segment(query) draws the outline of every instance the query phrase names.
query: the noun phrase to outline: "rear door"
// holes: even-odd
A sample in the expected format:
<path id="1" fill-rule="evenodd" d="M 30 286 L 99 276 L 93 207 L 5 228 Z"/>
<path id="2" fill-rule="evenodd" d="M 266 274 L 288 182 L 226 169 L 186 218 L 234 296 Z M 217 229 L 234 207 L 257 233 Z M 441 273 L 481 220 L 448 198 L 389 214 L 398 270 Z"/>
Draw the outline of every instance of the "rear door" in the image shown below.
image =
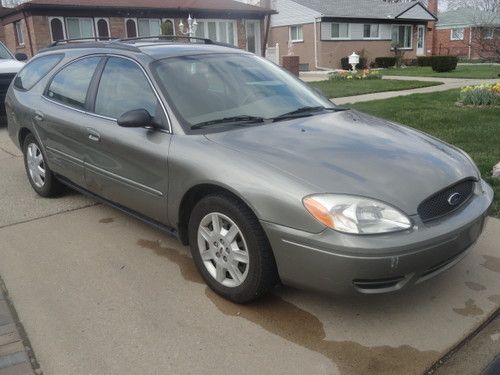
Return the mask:
<path id="1" fill-rule="evenodd" d="M 45 147 L 50 167 L 55 172 L 67 178 L 77 185 L 84 186 L 84 164 L 86 128 L 93 124 L 94 117 L 87 113 L 89 88 L 97 69 L 103 58 L 99 56 L 92 56 L 79 59 L 65 66 L 55 74 L 35 111 L 34 116 L 40 136 Z"/>
<path id="2" fill-rule="evenodd" d="M 95 101 L 93 105 L 95 121 L 87 130 L 87 157 L 85 161 L 85 181 L 87 189 L 113 202 L 126 207 L 162 223 L 166 223 L 167 213 L 167 202 L 166 198 L 168 169 L 167 160 L 171 137 L 166 114 L 157 94 L 143 68 L 135 61 L 125 57 L 109 56 L 106 61 L 99 80 L 94 89 Z M 136 109 L 146 109 L 162 128 L 122 128 L 117 123 L 117 119 L 124 113 Z"/>

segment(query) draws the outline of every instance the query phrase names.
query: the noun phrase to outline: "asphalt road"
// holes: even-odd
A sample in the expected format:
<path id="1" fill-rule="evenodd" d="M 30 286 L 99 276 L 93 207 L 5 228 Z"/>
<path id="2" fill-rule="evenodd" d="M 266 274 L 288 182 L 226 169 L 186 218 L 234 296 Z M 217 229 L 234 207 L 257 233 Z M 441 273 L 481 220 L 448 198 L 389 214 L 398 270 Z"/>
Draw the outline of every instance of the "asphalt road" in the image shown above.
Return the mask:
<path id="1" fill-rule="evenodd" d="M 4 128 L 0 130 L 0 272 L 45 374 L 225 374 L 282 373 L 293 374 L 314 373 L 337 374 L 420 374 L 487 319 L 500 305 L 500 220 L 490 218 L 484 234 L 464 261 L 445 273 L 404 293 L 379 296 L 334 297 L 279 286 L 270 297 L 257 303 L 245 306 L 234 305 L 218 297 L 206 287 L 197 273 L 187 250 L 174 239 L 114 210 L 72 193 L 56 199 L 41 199 L 32 192 L 26 179 L 20 154 L 11 144 Z"/>

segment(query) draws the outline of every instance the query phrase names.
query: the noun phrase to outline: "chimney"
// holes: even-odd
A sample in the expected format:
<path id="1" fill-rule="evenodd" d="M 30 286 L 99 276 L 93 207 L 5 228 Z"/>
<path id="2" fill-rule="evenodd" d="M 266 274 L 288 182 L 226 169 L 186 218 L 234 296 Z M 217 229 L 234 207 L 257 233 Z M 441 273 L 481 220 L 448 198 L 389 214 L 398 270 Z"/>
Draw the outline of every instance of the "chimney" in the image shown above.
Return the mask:
<path id="1" fill-rule="evenodd" d="M 436 21 L 430 21 L 427 25 L 426 39 L 425 43 L 426 55 L 428 56 L 436 54 L 437 47 L 436 45 L 437 41 L 436 34 Z M 438 0 L 429 0 L 427 7 L 430 13 L 437 17 L 438 15 Z"/>
<path id="2" fill-rule="evenodd" d="M 433 14 L 437 16 L 438 12 L 438 0 L 429 0 L 428 2 L 427 9 Z"/>

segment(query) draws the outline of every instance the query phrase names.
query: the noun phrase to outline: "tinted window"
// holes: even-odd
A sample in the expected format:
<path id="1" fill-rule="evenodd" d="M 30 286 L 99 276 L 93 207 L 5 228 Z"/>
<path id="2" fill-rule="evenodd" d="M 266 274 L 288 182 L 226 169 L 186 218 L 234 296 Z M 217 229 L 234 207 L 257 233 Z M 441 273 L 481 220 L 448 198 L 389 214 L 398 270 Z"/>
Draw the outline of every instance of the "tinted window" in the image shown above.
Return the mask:
<path id="1" fill-rule="evenodd" d="M 79 108 L 84 108 L 88 89 L 95 70 L 102 57 L 93 57 L 77 61 L 67 66 L 55 75 L 51 83 L 47 92 L 47 96 L 50 98 L 69 105 Z"/>
<path id="2" fill-rule="evenodd" d="M 12 59 L 14 58 L 8 49 L 6 48 L 4 44 L 0 42 L 0 59 Z"/>
<path id="3" fill-rule="evenodd" d="M 143 72 L 137 64 L 127 59 L 117 58 L 112 57 L 108 61 L 103 72 L 100 82 L 96 99 L 95 113 L 114 118 L 118 118 L 127 111 L 138 109 L 146 109 L 153 116 L 155 116 L 158 105 L 157 99 Z"/>
<path id="4" fill-rule="evenodd" d="M 21 89 L 29 90 L 37 83 L 57 65 L 63 57 L 62 53 L 55 55 L 49 55 L 36 58 L 30 61 L 20 72 L 17 76 L 14 85 Z"/>

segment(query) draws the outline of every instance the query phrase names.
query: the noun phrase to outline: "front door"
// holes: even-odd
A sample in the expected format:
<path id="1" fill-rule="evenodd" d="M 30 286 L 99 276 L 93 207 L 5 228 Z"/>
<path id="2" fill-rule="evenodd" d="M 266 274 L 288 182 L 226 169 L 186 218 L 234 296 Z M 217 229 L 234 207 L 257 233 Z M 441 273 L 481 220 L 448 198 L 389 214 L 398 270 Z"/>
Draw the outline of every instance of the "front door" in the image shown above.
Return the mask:
<path id="1" fill-rule="evenodd" d="M 424 25 L 420 25 L 418 26 L 417 35 L 417 48 L 416 52 L 417 56 L 424 56 L 425 54 L 425 27 Z"/>
<path id="2" fill-rule="evenodd" d="M 260 24 L 260 20 L 246 20 L 246 37 L 247 51 L 257 54 L 259 57 L 261 54 L 261 41 Z"/>
<path id="3" fill-rule="evenodd" d="M 168 167 L 167 160 L 171 137 L 162 107 L 152 87 L 143 70 L 135 61 L 116 56 L 107 59 L 99 81 L 99 86 L 95 88 L 94 123 L 87 130 L 87 154 L 85 162 L 85 178 L 87 189 L 108 200 L 128 208 L 167 225 L 167 187 Z M 122 114 L 135 109 L 146 109 L 164 129 L 142 128 L 125 128 L 118 125 L 117 120 Z"/>

